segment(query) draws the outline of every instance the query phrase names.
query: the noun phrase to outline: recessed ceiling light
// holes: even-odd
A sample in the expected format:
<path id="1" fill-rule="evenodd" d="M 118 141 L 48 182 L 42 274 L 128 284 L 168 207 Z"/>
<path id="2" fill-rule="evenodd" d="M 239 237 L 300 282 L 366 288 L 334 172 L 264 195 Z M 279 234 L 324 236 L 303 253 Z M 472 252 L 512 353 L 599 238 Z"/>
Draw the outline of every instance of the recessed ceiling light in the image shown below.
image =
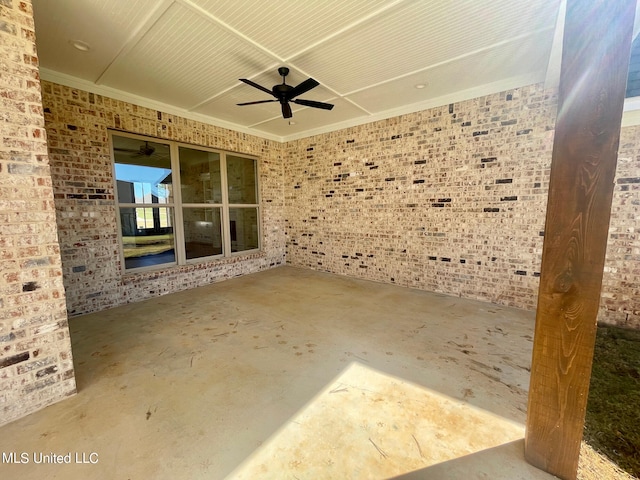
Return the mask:
<path id="1" fill-rule="evenodd" d="M 83 52 L 87 52 L 89 51 L 91 47 L 85 42 L 78 40 L 70 40 L 69 43 L 76 49 Z"/>
<path id="2" fill-rule="evenodd" d="M 416 84 L 414 87 L 417 89 L 423 89 L 428 85 L 424 83 L 420 83 L 422 84 Z"/>
<path id="3" fill-rule="evenodd" d="M 294 125 L 297 123 L 294 121 L 289 121 L 289 125 Z"/>

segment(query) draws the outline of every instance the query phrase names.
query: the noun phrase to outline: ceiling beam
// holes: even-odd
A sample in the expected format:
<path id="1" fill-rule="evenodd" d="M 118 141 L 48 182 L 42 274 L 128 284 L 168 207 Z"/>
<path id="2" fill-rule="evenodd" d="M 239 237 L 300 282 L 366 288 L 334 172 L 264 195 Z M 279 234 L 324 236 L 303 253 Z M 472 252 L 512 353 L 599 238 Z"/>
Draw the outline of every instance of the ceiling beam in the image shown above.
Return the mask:
<path id="1" fill-rule="evenodd" d="M 525 457 L 532 464 L 563 479 L 576 479 L 592 364 L 599 304 L 617 159 L 617 155 L 636 4 L 636 0 L 567 0 L 557 117 L 553 149 L 532 363 L 525 441 Z"/>

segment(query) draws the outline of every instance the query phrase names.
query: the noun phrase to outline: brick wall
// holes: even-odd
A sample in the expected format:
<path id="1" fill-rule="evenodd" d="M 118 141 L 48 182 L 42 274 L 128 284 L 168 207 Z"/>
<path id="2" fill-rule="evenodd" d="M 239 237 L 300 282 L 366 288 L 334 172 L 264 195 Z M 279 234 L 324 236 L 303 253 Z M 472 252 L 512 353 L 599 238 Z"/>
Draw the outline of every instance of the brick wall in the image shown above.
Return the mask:
<path id="1" fill-rule="evenodd" d="M 71 315 L 95 311 L 281 264 L 285 254 L 289 264 L 533 310 L 536 306 L 556 102 L 555 96 L 536 85 L 290 142 L 284 145 L 181 118 L 44 81 L 44 101 L 68 304 Z M 108 127 L 260 156 L 265 254 L 137 275 L 124 275 L 119 265 L 112 172 L 107 140 Z M 600 317 L 601 322 L 640 327 L 637 230 L 639 211 L 638 189 L 640 144 L 638 127 L 628 127 L 623 132 Z"/>
<path id="2" fill-rule="evenodd" d="M 0 426 L 75 393 L 75 385 L 56 226 L 55 212 L 43 117 L 32 11 L 30 1 L 2 0 L 0 4 L 0 63 L 2 67 L 0 74 L 0 198 L 0 257 L 2 264 L 0 287 Z"/>
<path id="3" fill-rule="evenodd" d="M 640 126 L 622 128 L 609 234 L 609 238 L 601 301 L 601 320 L 610 323 L 640 329 Z"/>
<path id="4" fill-rule="evenodd" d="M 69 315 L 79 315 L 186 289 L 284 264 L 284 245 L 283 146 L 279 143 L 209 125 L 49 82 L 43 82 L 43 101 L 56 206 L 64 277 Z M 108 128 L 258 156 L 263 224 L 263 253 L 248 255 L 196 265 L 169 268 L 148 273 L 126 274 L 119 259 L 113 172 L 107 133 Z"/>
<path id="5" fill-rule="evenodd" d="M 542 245 L 556 98 L 534 86 L 441 107 L 292 142 L 288 147 L 286 200 L 289 207 L 287 218 L 287 261 L 291 264 L 379 281 L 529 309 L 535 308 Z"/>
<path id="6" fill-rule="evenodd" d="M 285 165 L 287 214 L 287 260 L 288 264 L 527 309 L 536 307 L 557 97 L 538 86 L 532 86 L 291 142 L 287 146 L 288 161 Z M 640 126 L 623 129 L 599 322 L 640 328 L 640 243 L 637 232 L 640 215 Z"/>

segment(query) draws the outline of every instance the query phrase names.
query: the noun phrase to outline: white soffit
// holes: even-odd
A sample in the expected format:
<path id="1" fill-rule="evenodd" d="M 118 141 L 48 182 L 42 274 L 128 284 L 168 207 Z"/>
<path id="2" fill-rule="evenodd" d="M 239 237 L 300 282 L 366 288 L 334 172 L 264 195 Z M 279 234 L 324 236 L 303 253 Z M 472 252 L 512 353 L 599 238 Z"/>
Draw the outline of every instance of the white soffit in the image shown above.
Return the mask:
<path id="1" fill-rule="evenodd" d="M 294 64 L 305 71 L 313 71 L 319 81 L 342 93 L 346 94 L 462 56 L 499 44 L 507 40 L 543 29 L 552 31 L 555 25 L 557 2 L 542 0 L 522 2 L 515 8 L 512 0 L 494 0 L 490 3 L 479 1 L 442 2 L 409 1 L 401 3 L 390 9 L 383 15 L 375 17 L 355 29 L 343 33 L 292 60 Z"/>
<path id="2" fill-rule="evenodd" d="M 126 54 L 120 57 L 102 78 L 102 83 L 111 87 L 154 98 L 185 108 L 190 107 L 226 88 L 230 88 L 238 81 L 233 78 L 255 69 L 265 69 L 274 64 L 273 59 L 219 26 L 198 16 L 193 11 L 175 3 L 169 9 L 140 42 Z"/>
<path id="3" fill-rule="evenodd" d="M 549 46 L 553 40 L 560 0 L 307 0 L 302 1 L 210 0 L 33 0 L 41 78 L 219 126 L 282 141 L 357 125 L 413 111 L 499 91 L 490 89 L 515 88 L 545 79 L 548 69 Z M 286 66 L 292 71 L 285 81 L 293 86 L 312 76 L 322 84 L 298 98 L 334 103 L 333 111 L 293 106 L 295 124 L 281 118 L 279 102 L 240 107 L 235 104 L 270 98 L 268 94 L 237 80 L 245 77 L 269 89 L 282 80 L 277 74 L 278 66 Z M 70 40 L 81 40 L 91 47 L 87 53 L 72 48 Z M 427 84 L 422 91 L 412 88 L 417 83 Z"/>
<path id="4" fill-rule="evenodd" d="M 296 53 L 307 49 L 313 45 L 373 14 L 378 13 L 395 4 L 400 0 L 304 0 L 300 1 L 282 0 L 271 0 L 267 2 L 259 2 L 252 0 L 221 1 L 217 0 L 189 0 L 252 40 L 275 54 L 282 60 L 286 60 Z"/>
<path id="5" fill-rule="evenodd" d="M 33 6 L 42 8 L 42 14 L 34 16 L 38 54 L 40 61 L 46 63 L 46 68 L 95 82 L 136 32 L 139 25 L 144 24 L 163 3 L 156 0 L 145 0 L 121 2 L 107 2 L 100 0 L 66 1 L 36 1 Z M 73 47 L 72 41 L 80 41 L 89 46 L 90 52 L 81 51 Z"/>
<path id="6" fill-rule="evenodd" d="M 551 42 L 547 35 L 538 34 L 520 40 L 433 67 L 382 85 L 359 91 L 346 97 L 373 113 L 378 113 L 405 105 L 422 103 L 434 98 L 440 98 L 450 93 L 478 89 L 478 96 L 484 95 L 484 85 L 503 83 L 503 90 L 544 81 L 544 68 L 548 58 Z M 396 93 L 391 97 L 384 96 L 390 89 Z M 521 58 L 527 58 L 528 62 L 522 62 Z M 417 89 L 416 85 L 425 86 Z"/>

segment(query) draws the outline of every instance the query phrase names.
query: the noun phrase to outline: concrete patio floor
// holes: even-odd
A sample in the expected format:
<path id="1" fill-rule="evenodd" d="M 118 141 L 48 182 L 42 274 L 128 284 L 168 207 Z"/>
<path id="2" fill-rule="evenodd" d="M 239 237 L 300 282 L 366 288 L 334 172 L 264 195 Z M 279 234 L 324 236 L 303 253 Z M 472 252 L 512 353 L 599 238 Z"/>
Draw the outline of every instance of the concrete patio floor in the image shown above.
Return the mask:
<path id="1" fill-rule="evenodd" d="M 0 463 L 0 478 L 133 479 L 465 479 L 517 480 L 554 478 L 523 461 L 523 440 L 534 318 L 531 312 L 290 267 L 279 268 L 70 320 L 78 395 L 0 428 L 0 452 L 26 453 L 27 463 Z M 42 455 L 69 455 L 70 463 L 36 463 Z"/>

